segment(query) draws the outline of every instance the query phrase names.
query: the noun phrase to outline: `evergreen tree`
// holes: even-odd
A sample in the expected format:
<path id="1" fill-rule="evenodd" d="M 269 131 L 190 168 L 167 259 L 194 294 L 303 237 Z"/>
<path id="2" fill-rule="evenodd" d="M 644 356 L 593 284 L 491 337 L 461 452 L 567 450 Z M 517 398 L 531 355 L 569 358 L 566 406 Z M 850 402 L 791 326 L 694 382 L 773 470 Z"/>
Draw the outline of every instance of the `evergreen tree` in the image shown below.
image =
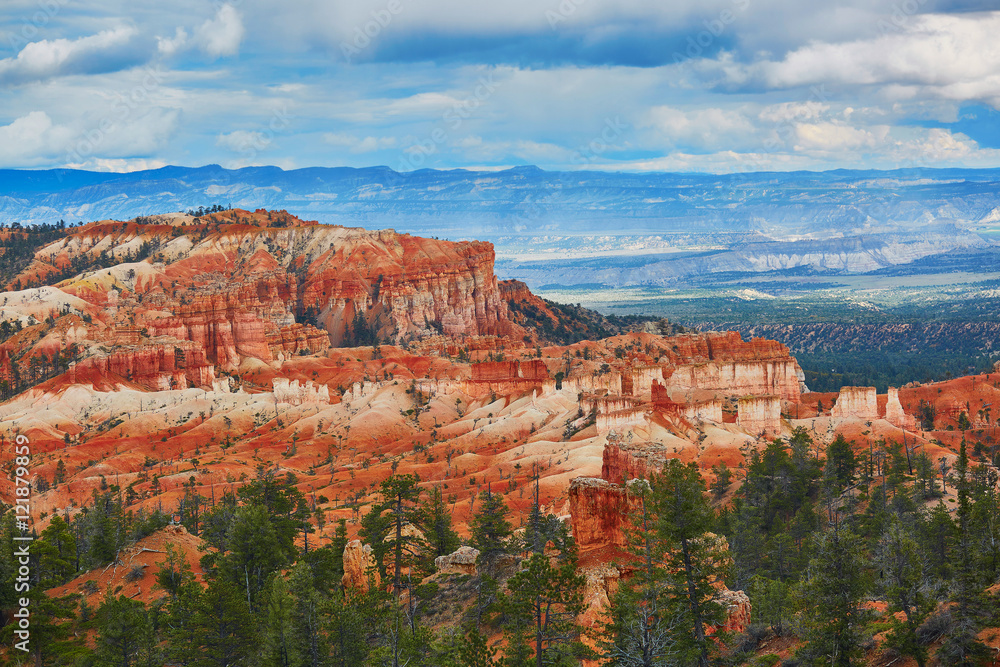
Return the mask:
<path id="1" fill-rule="evenodd" d="M 250 664 L 256 650 L 253 642 L 255 626 L 244 594 L 227 580 L 216 580 L 211 582 L 200 597 L 194 611 L 192 646 L 196 651 L 196 658 L 190 663 L 198 667 L 239 667 Z"/>
<path id="2" fill-rule="evenodd" d="M 458 643 L 456 660 L 451 662 L 451 667 L 493 667 L 498 664 L 497 659 L 497 649 L 489 646 L 487 638 L 482 635 L 477 628 L 473 628 L 461 637 Z"/>
<path id="3" fill-rule="evenodd" d="M 381 483 L 382 502 L 374 505 L 361 532 L 372 546 L 376 561 L 389 555 L 394 593 L 399 596 L 404 588 L 402 577 L 403 570 L 414 564 L 418 554 L 423 550 L 423 540 L 413 529 L 422 516 L 418 505 L 420 497 L 419 478 L 413 475 L 393 475 Z M 379 570 L 384 574 L 388 567 L 384 563 Z M 376 541 L 380 533 L 382 537 L 381 543 Z"/>
<path id="4" fill-rule="evenodd" d="M 940 650 L 941 659 L 952 665 L 967 667 L 983 664 L 990 652 L 977 636 L 980 618 L 983 612 L 983 597 L 980 589 L 981 579 L 973 551 L 972 516 L 972 503 L 970 495 L 969 465 L 965 438 L 961 441 L 959 457 L 955 464 L 957 500 L 957 529 L 954 597 L 956 604 L 954 612 L 955 626 L 946 638 Z"/>
<path id="5" fill-rule="evenodd" d="M 838 434 L 834 440 L 827 448 L 825 469 L 826 477 L 833 492 L 838 493 L 853 485 L 855 480 L 858 466 L 857 460 L 850 443 L 846 441 L 842 435 Z"/>
<path id="6" fill-rule="evenodd" d="M 704 496 L 705 487 L 696 464 L 685 465 L 673 458 L 652 481 L 652 491 L 657 517 L 657 536 L 664 544 L 664 569 L 667 574 L 668 596 L 683 613 L 683 633 L 678 639 L 677 649 L 689 662 L 705 667 L 710 664 L 710 656 L 715 646 L 706 633 L 706 625 L 720 625 L 725 618 L 726 608 L 717 601 L 715 583 L 724 579 L 728 563 L 727 556 L 718 541 L 706 535 L 713 528 L 714 515 Z"/>
<path id="7" fill-rule="evenodd" d="M 161 562 L 155 577 L 157 587 L 168 592 L 172 600 L 176 598 L 183 585 L 194 580 L 190 565 L 182 552 L 171 543 L 168 543 L 165 548 L 165 557 Z"/>
<path id="8" fill-rule="evenodd" d="M 37 563 L 38 567 L 36 575 L 42 588 L 49 588 L 63 584 L 71 578 L 75 573 L 74 561 L 76 552 L 76 542 L 69 525 L 58 515 L 54 515 L 49 524 L 42 532 L 39 539 L 32 543 L 32 550 L 37 557 Z"/>
<path id="9" fill-rule="evenodd" d="M 96 663 L 99 667 L 156 667 L 162 663 L 157 644 L 154 638 L 149 616 L 142 602 L 121 596 L 115 597 L 108 593 L 97 612 L 98 628 Z"/>
<path id="10" fill-rule="evenodd" d="M 924 550 L 933 575 L 942 580 L 949 580 L 951 576 L 956 528 L 943 501 L 939 501 L 930 512 L 920 528 L 922 534 L 921 545 Z"/>
<path id="11" fill-rule="evenodd" d="M 480 503 L 472 518 L 470 526 L 471 532 L 471 545 L 480 551 L 480 560 L 488 566 L 499 556 L 507 552 L 509 548 L 509 542 L 513 532 L 511 524 L 506 519 L 508 509 L 503 497 L 498 494 L 493 494 L 489 491 L 482 491 L 479 497 Z"/>
<path id="12" fill-rule="evenodd" d="M 371 649 L 367 640 L 381 624 L 381 619 L 377 611 L 380 604 L 378 600 L 381 594 L 376 590 L 363 595 L 354 594 L 347 596 L 342 593 L 335 593 L 331 601 L 325 618 L 331 653 L 330 664 L 334 667 L 351 667 L 364 664 Z"/>
<path id="13" fill-rule="evenodd" d="M 809 567 L 809 579 L 803 584 L 804 615 L 809 643 L 800 651 L 800 655 L 809 665 L 828 665 L 832 667 L 850 667 L 856 664 L 861 652 L 865 614 L 861 604 L 871 585 L 864 567 L 861 541 L 845 527 L 834 527 L 815 536 L 816 554 Z"/>
<path id="14" fill-rule="evenodd" d="M 183 666 L 192 665 L 200 658 L 199 647 L 195 644 L 196 636 L 199 631 L 196 622 L 196 616 L 203 594 L 202 586 L 194 580 L 183 580 L 166 606 L 166 616 L 163 632 L 166 638 L 165 653 L 169 663 Z"/>
<path id="15" fill-rule="evenodd" d="M 569 554 L 574 553 L 569 543 L 570 537 L 566 525 L 557 517 L 549 513 L 541 513 L 537 473 L 535 479 L 532 508 L 525 526 L 522 541 L 522 550 L 540 554 L 545 553 L 547 545 L 552 542 L 555 550 L 560 554 Z"/>
<path id="16" fill-rule="evenodd" d="M 901 621 L 890 615 L 893 628 L 887 639 L 887 644 L 904 654 L 913 657 L 919 667 L 925 667 L 928 649 L 918 640 L 917 630 L 933 607 L 933 600 L 926 593 L 928 577 L 924 560 L 915 540 L 904 527 L 899 519 L 895 518 L 880 539 L 874 559 L 879 572 L 879 586 L 889 605 L 889 612 L 902 612 L 905 618 Z"/>
<path id="17" fill-rule="evenodd" d="M 270 578 L 265 594 L 265 600 L 262 612 L 265 621 L 262 634 L 260 662 L 267 667 L 292 667 L 301 664 L 294 644 L 292 622 L 292 611 L 294 602 L 289 592 L 287 583 L 281 575 L 277 573 Z"/>
<path id="18" fill-rule="evenodd" d="M 323 626 L 326 607 L 325 600 L 315 588 L 313 575 L 308 564 L 300 561 L 293 569 L 289 579 L 289 588 L 293 594 L 294 602 L 291 612 L 291 627 L 295 650 L 301 658 L 300 664 L 309 667 L 319 667 L 327 664 L 330 652 L 327 638 Z"/>
<path id="19" fill-rule="evenodd" d="M 665 544 L 656 538 L 658 518 L 649 485 L 644 480 L 629 484 L 628 491 L 638 509 L 630 515 L 629 525 L 634 527 L 626 530 L 627 550 L 636 564 L 632 578 L 620 582 L 612 604 L 610 622 L 605 630 L 607 638 L 601 645 L 611 667 L 655 667 L 677 664 L 680 657 L 678 636 L 684 634 L 680 624 L 685 617 L 668 596 L 667 573 L 664 568 Z"/>
<path id="20" fill-rule="evenodd" d="M 244 600 L 250 609 L 256 610 L 259 606 L 261 593 L 271 574 L 287 564 L 292 559 L 285 550 L 265 507 L 257 505 L 247 505 L 237 508 L 226 536 L 229 552 L 224 554 L 211 554 L 202 559 L 203 566 L 207 565 L 218 579 L 228 582 L 234 589 L 242 592 Z"/>
<path id="21" fill-rule="evenodd" d="M 452 527 L 451 513 L 445 500 L 440 486 L 435 486 L 431 490 L 416 516 L 416 522 L 426 540 L 426 548 L 424 552 L 422 570 L 428 572 L 432 570 L 435 557 L 452 554 L 460 545 L 459 537 Z"/>
<path id="22" fill-rule="evenodd" d="M 507 593 L 501 602 L 508 638 L 508 647 L 529 647 L 534 654 L 533 658 L 527 659 L 527 650 L 509 652 L 505 665 L 520 667 L 551 665 L 567 667 L 578 664 L 578 659 L 588 654 L 586 647 L 579 641 L 580 629 L 574 620 L 584 610 L 583 599 L 584 577 L 576 573 L 576 560 L 574 556 L 554 561 L 544 554 L 533 554 L 507 583 Z"/>

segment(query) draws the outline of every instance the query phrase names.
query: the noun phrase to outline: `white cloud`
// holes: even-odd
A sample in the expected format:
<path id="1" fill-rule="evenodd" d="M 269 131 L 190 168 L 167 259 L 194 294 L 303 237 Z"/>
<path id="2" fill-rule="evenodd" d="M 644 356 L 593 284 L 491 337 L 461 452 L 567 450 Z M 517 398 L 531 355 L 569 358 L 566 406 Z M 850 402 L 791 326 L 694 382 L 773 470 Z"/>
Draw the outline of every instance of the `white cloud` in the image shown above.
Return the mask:
<path id="1" fill-rule="evenodd" d="M 772 89 L 821 84 L 900 86 L 911 91 L 925 90 L 949 99 L 990 101 L 1000 104 L 1000 42 L 995 38 L 1000 32 L 1000 12 L 956 15 L 930 14 L 911 16 L 896 32 L 845 42 L 815 42 L 794 50 L 780 60 L 762 60 L 729 73 L 730 82 L 740 84 L 748 80 Z"/>
<path id="2" fill-rule="evenodd" d="M 176 27 L 174 38 L 157 37 L 158 50 L 160 54 L 168 57 L 172 56 L 178 52 L 187 44 L 188 38 L 187 32 L 182 27 Z"/>
<path id="3" fill-rule="evenodd" d="M 794 150 L 799 151 L 821 151 L 871 149 L 884 142 L 889 132 L 889 126 L 880 126 L 870 129 L 861 129 L 836 121 L 801 123 L 795 125 Z"/>
<path id="4" fill-rule="evenodd" d="M 395 147 L 397 143 L 396 137 L 378 137 L 368 136 L 361 138 L 350 134 L 340 133 L 326 133 L 322 136 L 325 142 L 334 146 L 346 148 L 352 153 L 359 154 L 372 152 L 378 150 Z"/>
<path id="5" fill-rule="evenodd" d="M 263 132 L 257 131 L 238 130 L 218 135 L 215 145 L 236 152 L 254 152 L 265 148 L 270 144 L 270 140 Z"/>
<path id="6" fill-rule="evenodd" d="M 179 110 L 155 107 L 140 114 L 133 114 L 123 119 L 97 116 L 75 117 L 68 123 L 57 123 L 44 111 L 32 111 L 4 126 L 0 126 L 0 167 L 24 167 L 56 163 L 65 165 L 96 164 L 94 160 L 111 160 L 121 158 L 146 157 L 163 148 L 176 129 L 179 116 Z"/>
<path id="7" fill-rule="evenodd" d="M 29 43 L 14 57 L 0 60 L 0 85 L 18 84 L 49 79 L 54 77 L 72 74 L 111 71 L 136 64 L 145 58 L 144 47 L 135 45 L 133 41 L 137 33 L 135 28 L 123 26 L 73 40 L 64 39 L 44 40 Z"/>
<path id="8" fill-rule="evenodd" d="M 231 56 L 237 54 L 245 32 L 241 14 L 230 4 L 224 4 L 219 9 L 214 18 L 207 21 L 197 29 L 196 36 L 203 51 L 210 56 L 214 57 Z"/>
<path id="9" fill-rule="evenodd" d="M 760 140 L 757 136 L 757 129 L 741 110 L 712 107 L 684 110 L 670 106 L 656 106 L 649 111 L 645 126 L 653 128 L 657 136 L 672 146 L 683 146 L 701 149 L 733 148 L 737 146 L 745 147 L 750 144 L 760 144 Z"/>
<path id="10" fill-rule="evenodd" d="M 13 166 L 21 166 L 37 164 L 58 155 L 73 136 L 72 130 L 63 126 L 56 126 L 45 111 L 33 111 L 7 125 L 0 127 L 0 165 Z"/>
<path id="11" fill-rule="evenodd" d="M 761 110 L 758 116 L 761 120 L 780 123 L 796 120 L 813 120 L 826 115 L 830 108 L 829 104 L 813 101 L 805 102 L 786 102 L 767 106 Z"/>
<path id="12" fill-rule="evenodd" d="M 158 159 L 134 158 L 91 158 L 81 163 L 69 163 L 65 166 L 69 168 L 97 171 L 121 173 L 157 169 L 169 165 L 166 161 Z"/>
<path id="13" fill-rule="evenodd" d="M 452 145 L 461 150 L 463 155 L 466 159 L 481 160 L 494 160 L 513 157 L 521 160 L 548 163 L 566 160 L 572 157 L 572 152 L 561 146 L 551 143 L 520 139 L 505 141 L 489 141 L 475 135 L 469 135 L 455 141 Z M 418 143 L 406 151 L 410 152 L 419 152 L 420 148 Z"/>

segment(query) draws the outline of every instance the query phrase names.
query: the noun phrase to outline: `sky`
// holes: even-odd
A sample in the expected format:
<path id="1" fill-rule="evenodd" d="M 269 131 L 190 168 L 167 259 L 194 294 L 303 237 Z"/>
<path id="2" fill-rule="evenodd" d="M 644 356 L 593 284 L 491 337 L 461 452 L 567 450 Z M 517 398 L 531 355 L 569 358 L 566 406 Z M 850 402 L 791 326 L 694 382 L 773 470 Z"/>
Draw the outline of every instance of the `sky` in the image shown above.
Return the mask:
<path id="1" fill-rule="evenodd" d="M 126 172 L 165 165 L 385 166 L 401 171 L 425 168 L 501 168 L 532 163 L 546 169 L 628 171 L 735 172 L 808 169 L 1000 166 L 1000 0 L 504 0 L 229 0 L 3 0 L 0 14 L 0 168 L 77 168 Z"/>

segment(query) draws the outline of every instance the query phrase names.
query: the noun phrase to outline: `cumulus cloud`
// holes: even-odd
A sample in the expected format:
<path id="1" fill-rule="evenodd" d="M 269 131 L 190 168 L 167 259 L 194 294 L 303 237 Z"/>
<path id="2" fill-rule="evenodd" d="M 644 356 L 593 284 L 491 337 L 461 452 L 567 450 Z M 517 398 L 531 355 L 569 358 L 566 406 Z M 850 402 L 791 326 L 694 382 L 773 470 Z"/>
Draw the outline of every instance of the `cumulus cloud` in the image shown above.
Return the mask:
<path id="1" fill-rule="evenodd" d="M 977 99 L 1000 103 L 1000 45 L 995 38 L 1000 32 L 1000 12 L 958 15 L 928 14 L 909 17 L 898 29 L 871 38 L 840 42 L 815 42 L 794 50 L 778 61 L 765 59 L 730 72 L 729 82 L 740 84 L 748 81 L 768 89 L 776 89 L 831 83 L 840 85 L 918 87 L 952 99 Z"/>
<path id="2" fill-rule="evenodd" d="M 813 151 L 853 150 L 865 148 L 874 148 L 884 141 L 888 135 L 889 126 L 881 126 L 870 129 L 864 129 L 853 127 L 844 123 L 827 121 L 823 122 L 800 123 L 795 126 L 795 150 Z"/>
<path id="3" fill-rule="evenodd" d="M 123 119 L 107 117 L 77 117 L 68 122 L 57 123 L 44 111 L 32 111 L 0 127 L 0 167 L 19 167 L 49 164 L 55 159 L 63 164 L 96 164 L 94 160 L 148 156 L 162 148 L 176 130 L 179 110 L 156 107 Z"/>
<path id="4" fill-rule="evenodd" d="M 196 34 L 200 47 L 206 54 L 215 58 L 237 54 L 245 32 L 241 15 L 232 4 L 224 4 L 218 10 L 215 17 L 205 22 L 197 29 Z"/>
<path id="5" fill-rule="evenodd" d="M 760 140 L 757 136 L 757 129 L 747 116 L 740 110 L 711 107 L 685 110 L 670 106 L 657 106 L 650 110 L 645 125 L 653 128 L 658 136 L 670 145 L 707 150 L 725 147 L 744 147 L 753 143 L 760 144 Z"/>
<path id="6" fill-rule="evenodd" d="M 63 39 L 43 40 L 26 44 L 16 56 L 0 60 L 0 85 L 13 85 L 45 80 L 60 76 L 75 74 L 92 74 L 124 69 L 148 60 L 150 48 L 137 39 L 137 32 L 135 28 L 123 26 L 73 40 Z"/>
<path id="7" fill-rule="evenodd" d="M 58 155 L 73 137 L 73 131 L 67 127 L 55 125 L 47 113 L 43 111 L 33 111 L 0 128 L 0 165 L 9 166 L 21 166 L 39 164 Z"/>
<path id="8" fill-rule="evenodd" d="M 175 31 L 174 37 L 170 38 L 162 37 L 157 37 L 157 42 L 158 52 L 163 55 L 168 57 L 174 55 L 184 48 L 188 41 L 188 34 L 183 28 L 177 27 Z"/>

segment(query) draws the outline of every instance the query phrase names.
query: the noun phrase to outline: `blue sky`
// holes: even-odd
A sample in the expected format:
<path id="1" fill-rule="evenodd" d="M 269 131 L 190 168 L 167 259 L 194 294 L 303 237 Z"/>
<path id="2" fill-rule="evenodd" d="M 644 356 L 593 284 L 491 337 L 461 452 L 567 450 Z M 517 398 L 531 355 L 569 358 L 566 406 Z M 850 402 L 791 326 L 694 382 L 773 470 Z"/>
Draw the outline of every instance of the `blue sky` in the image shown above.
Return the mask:
<path id="1" fill-rule="evenodd" d="M 498 168 L 527 163 L 550 169 L 729 172 L 797 169 L 1000 166 L 1000 11 L 984 0 L 829 0 L 821 3 L 781 0 L 509 0 L 503 3 L 462 0 L 170 0 L 4 0 L 0 13 L 0 168 L 75 167 L 122 171 L 165 165 L 387 166 L 401 171 L 422 168 Z"/>

